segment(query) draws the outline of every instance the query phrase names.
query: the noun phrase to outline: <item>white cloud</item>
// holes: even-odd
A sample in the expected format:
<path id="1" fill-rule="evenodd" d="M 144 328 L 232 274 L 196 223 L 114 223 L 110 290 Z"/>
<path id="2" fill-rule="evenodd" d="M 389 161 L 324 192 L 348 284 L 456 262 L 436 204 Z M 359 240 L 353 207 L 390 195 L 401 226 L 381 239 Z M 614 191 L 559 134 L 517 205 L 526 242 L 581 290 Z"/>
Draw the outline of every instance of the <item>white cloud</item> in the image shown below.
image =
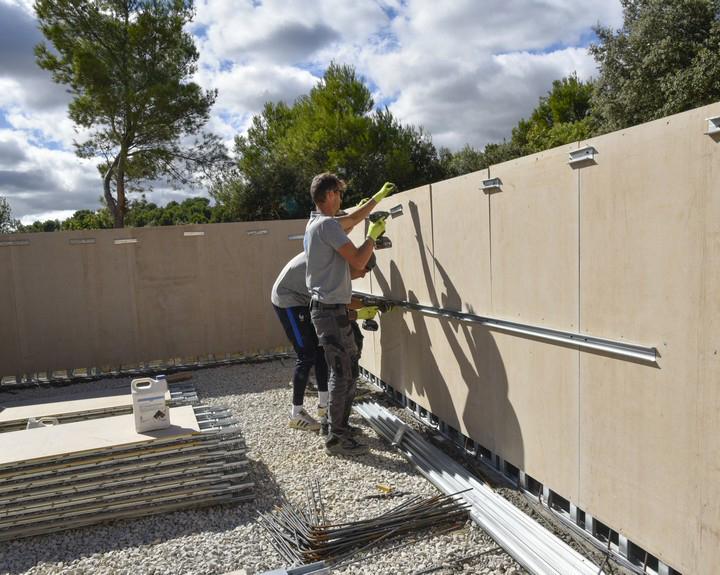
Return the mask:
<path id="1" fill-rule="evenodd" d="M 310 90 L 331 61 L 351 65 L 367 80 L 378 105 L 387 105 L 399 121 L 427 128 L 436 145 L 457 149 L 468 143 L 481 149 L 486 143 L 503 140 L 521 117 L 527 117 L 554 81 L 576 70 L 583 80 L 595 74 L 595 63 L 585 50 L 595 23 L 620 27 L 622 13 L 619 0 L 501 0 L 457 0 L 439 3 L 435 0 L 377 0 L 369 3 L 352 0 L 198 0 L 196 19 L 191 25 L 201 57 L 195 79 L 205 88 L 220 90 L 208 128 L 230 144 L 236 134 L 244 132 L 266 101 L 290 103 Z M 81 161 L 73 154 L 72 139 L 80 139 L 67 116 L 68 94 L 50 80 L 50 74 L 35 65 L 31 47 L 42 40 L 32 13 L 31 0 L 0 0 L 0 196 L 7 196 L 16 218 L 58 211 L 96 208 L 103 189 L 94 162 Z M 198 191 L 178 192 L 159 186 L 147 199 L 159 204 L 198 195 Z"/>

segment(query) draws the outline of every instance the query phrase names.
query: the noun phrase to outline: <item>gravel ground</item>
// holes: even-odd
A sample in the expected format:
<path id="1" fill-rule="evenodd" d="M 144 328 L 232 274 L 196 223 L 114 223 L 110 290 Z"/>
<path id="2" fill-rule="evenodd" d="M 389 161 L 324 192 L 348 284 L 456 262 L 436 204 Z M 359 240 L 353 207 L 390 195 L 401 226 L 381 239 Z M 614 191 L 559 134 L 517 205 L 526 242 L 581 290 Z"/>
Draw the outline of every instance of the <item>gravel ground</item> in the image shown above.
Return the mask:
<path id="1" fill-rule="evenodd" d="M 193 372 L 193 382 L 203 404 L 226 405 L 239 417 L 249 450 L 248 457 L 256 485 L 254 501 L 125 520 L 0 543 L 0 573 L 38 575 L 100 575 L 221 574 L 244 569 L 251 575 L 285 566 L 285 561 L 272 547 L 269 536 L 256 522 L 258 513 L 268 511 L 284 497 L 299 506 L 305 504 L 306 486 L 319 479 L 328 520 L 339 522 L 376 516 L 398 505 L 403 499 L 363 499 L 376 491 L 377 483 L 427 497 L 439 492 L 354 413 L 350 423 L 364 428 L 363 439 L 370 445 L 371 453 L 358 458 L 326 456 L 320 435 L 287 428 L 287 419 L 291 397 L 289 385 L 293 361 L 288 359 L 258 363 L 216 367 Z M 495 548 L 494 541 L 469 521 L 462 529 L 426 537 L 395 541 L 373 549 L 378 552 L 406 542 L 411 544 L 332 571 L 339 574 L 413 574 L 438 565 L 435 574 L 468 573 L 514 575 L 525 573 L 507 554 L 498 550 L 460 562 L 455 560 Z M 129 383 L 129 378 L 76 384 L 69 387 L 0 391 L 0 403 L 52 394 L 65 394 Z M 307 397 L 305 406 L 313 414 L 317 398 Z"/>

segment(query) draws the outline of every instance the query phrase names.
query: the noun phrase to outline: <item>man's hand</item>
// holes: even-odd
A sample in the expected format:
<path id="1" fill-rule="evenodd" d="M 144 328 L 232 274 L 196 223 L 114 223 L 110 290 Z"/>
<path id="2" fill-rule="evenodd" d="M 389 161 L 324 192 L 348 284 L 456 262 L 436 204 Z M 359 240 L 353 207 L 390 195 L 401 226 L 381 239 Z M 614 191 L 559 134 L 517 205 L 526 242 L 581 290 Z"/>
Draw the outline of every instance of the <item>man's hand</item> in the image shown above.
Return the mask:
<path id="1" fill-rule="evenodd" d="M 373 239 L 373 241 L 376 241 L 380 235 L 384 233 L 386 229 L 385 217 L 382 217 L 375 221 L 371 223 L 368 229 L 367 236 Z"/>
<path id="2" fill-rule="evenodd" d="M 375 306 L 367 306 L 357 310 L 357 320 L 364 320 L 373 319 L 377 313 L 379 307 Z"/>
<path id="3" fill-rule="evenodd" d="M 372 198 L 377 204 L 390 193 L 396 189 L 396 186 L 392 183 L 386 182 L 379 192 L 377 192 Z"/>

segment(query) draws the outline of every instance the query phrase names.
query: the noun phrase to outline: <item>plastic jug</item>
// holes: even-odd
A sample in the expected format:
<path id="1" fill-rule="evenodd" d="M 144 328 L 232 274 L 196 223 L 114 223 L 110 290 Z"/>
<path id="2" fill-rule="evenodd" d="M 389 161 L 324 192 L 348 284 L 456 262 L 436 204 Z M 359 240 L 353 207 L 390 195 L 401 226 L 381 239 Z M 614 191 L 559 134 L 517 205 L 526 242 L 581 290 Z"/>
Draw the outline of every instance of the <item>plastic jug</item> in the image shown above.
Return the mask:
<path id="1" fill-rule="evenodd" d="M 138 433 L 170 427 L 169 409 L 166 404 L 165 396 L 167 391 L 167 383 L 162 375 L 159 379 L 147 378 L 134 379 L 131 383 L 131 387 L 135 428 Z"/>

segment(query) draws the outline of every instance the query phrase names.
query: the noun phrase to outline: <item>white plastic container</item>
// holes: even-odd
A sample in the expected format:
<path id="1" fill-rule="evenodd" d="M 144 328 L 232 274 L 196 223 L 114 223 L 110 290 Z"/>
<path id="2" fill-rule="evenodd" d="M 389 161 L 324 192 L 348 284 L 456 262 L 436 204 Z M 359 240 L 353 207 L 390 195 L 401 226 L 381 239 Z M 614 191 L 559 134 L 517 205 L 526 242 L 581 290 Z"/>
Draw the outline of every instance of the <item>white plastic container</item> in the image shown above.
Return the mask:
<path id="1" fill-rule="evenodd" d="M 165 396 L 167 391 L 167 383 L 162 375 L 159 379 L 147 378 L 136 379 L 131 382 L 131 386 L 135 427 L 138 433 L 170 427 L 169 409 L 166 404 Z"/>

